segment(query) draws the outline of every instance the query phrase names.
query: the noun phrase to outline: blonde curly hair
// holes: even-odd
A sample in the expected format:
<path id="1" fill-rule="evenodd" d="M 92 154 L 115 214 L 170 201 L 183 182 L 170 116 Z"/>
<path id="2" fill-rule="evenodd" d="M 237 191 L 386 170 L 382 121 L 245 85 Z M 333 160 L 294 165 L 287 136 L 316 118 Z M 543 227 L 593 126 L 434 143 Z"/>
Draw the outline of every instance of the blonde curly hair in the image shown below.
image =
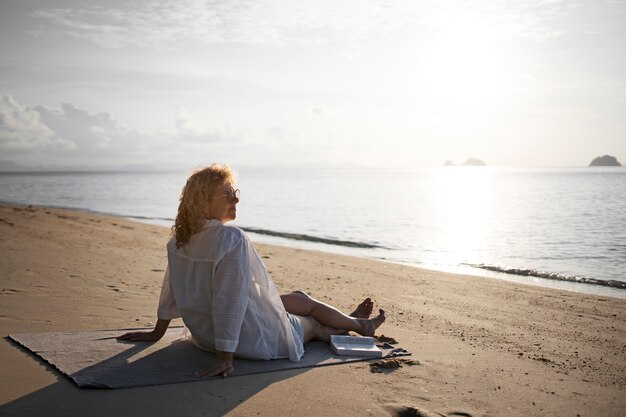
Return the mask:
<path id="1" fill-rule="evenodd" d="M 194 171 L 187 181 L 182 190 L 177 214 L 175 222 L 171 229 L 176 241 L 176 248 L 179 248 L 188 243 L 192 235 L 196 233 L 201 229 L 205 222 L 207 214 L 207 208 L 211 197 L 218 186 L 227 183 L 234 185 L 235 179 L 233 171 L 226 165 L 219 165 L 214 163 L 207 167 L 200 168 Z"/>

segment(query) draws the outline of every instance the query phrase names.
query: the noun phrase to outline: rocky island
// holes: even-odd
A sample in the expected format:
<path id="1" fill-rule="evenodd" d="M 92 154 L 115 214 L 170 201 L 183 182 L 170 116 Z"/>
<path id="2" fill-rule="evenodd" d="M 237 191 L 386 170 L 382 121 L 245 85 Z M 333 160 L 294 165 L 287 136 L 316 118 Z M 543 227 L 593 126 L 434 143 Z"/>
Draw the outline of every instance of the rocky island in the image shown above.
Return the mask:
<path id="1" fill-rule="evenodd" d="M 486 165 L 482 160 L 475 158 L 469 158 L 459 166 L 486 166 Z M 444 162 L 444 166 L 456 166 L 451 160 L 447 160 Z"/>
<path id="2" fill-rule="evenodd" d="M 605 156 L 600 156 L 593 159 L 590 164 L 589 166 L 622 166 L 620 162 L 618 161 L 616 157 L 609 155 L 603 155 Z"/>
<path id="3" fill-rule="evenodd" d="M 461 165 L 466 166 L 486 166 L 485 162 L 479 159 L 475 158 L 469 158 Z"/>

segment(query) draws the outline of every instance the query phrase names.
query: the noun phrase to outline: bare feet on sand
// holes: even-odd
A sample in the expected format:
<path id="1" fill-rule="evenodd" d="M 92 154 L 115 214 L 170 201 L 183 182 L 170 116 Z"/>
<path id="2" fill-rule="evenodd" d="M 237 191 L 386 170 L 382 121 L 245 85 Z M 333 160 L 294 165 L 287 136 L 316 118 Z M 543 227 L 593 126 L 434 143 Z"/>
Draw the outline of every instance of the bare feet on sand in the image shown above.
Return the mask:
<path id="1" fill-rule="evenodd" d="M 357 330 L 357 334 L 358 333 L 364 336 L 374 336 L 376 330 L 385 320 L 385 313 L 383 309 L 379 309 L 379 315 L 373 318 L 369 319 L 357 319 L 361 326 L 361 329 Z"/>
<path id="2" fill-rule="evenodd" d="M 369 318 L 373 310 L 374 302 L 368 297 L 361 303 L 357 307 L 350 315 L 351 317 L 363 319 L 369 319 Z"/>

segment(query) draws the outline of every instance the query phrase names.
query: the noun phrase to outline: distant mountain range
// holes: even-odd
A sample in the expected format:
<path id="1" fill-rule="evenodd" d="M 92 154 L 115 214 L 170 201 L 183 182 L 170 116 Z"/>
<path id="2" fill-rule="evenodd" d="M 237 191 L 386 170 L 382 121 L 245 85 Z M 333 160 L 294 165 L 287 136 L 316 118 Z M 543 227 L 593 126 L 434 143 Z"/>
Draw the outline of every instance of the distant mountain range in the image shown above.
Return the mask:
<path id="1" fill-rule="evenodd" d="M 131 164 L 115 166 L 101 165 L 96 166 L 92 165 L 60 165 L 56 164 L 44 165 L 38 165 L 34 166 L 30 165 L 22 165 L 10 160 L 0 160 L 0 172 L 69 172 L 74 171 L 78 172 L 91 171 L 151 171 L 156 169 L 149 165 Z"/>

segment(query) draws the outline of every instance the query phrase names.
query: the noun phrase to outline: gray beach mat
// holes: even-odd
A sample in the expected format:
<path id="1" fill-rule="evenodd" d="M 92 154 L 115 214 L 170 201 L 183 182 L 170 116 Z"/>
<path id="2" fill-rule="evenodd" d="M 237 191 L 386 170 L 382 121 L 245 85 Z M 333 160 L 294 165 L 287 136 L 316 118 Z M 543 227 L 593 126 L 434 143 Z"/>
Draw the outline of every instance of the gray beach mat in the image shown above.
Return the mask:
<path id="1" fill-rule="evenodd" d="M 202 380 L 194 375 L 196 371 L 209 367 L 214 360 L 214 355 L 195 347 L 190 341 L 181 339 L 183 327 L 174 327 L 169 329 L 161 340 L 155 343 L 132 343 L 119 341 L 115 338 L 129 330 L 150 330 L 148 329 L 127 329 L 69 332 L 13 334 L 8 337 L 32 352 L 67 376 L 81 388 L 107 388 L 111 389 L 176 383 Z M 353 356 L 341 356 L 334 354 L 328 343 L 314 342 L 306 345 L 304 357 L 298 362 L 293 362 L 286 359 L 261 361 L 235 359 L 235 376 L 302 368 L 340 364 L 373 359 Z M 410 353 L 397 348 L 384 349 L 383 357 L 406 355 Z"/>

